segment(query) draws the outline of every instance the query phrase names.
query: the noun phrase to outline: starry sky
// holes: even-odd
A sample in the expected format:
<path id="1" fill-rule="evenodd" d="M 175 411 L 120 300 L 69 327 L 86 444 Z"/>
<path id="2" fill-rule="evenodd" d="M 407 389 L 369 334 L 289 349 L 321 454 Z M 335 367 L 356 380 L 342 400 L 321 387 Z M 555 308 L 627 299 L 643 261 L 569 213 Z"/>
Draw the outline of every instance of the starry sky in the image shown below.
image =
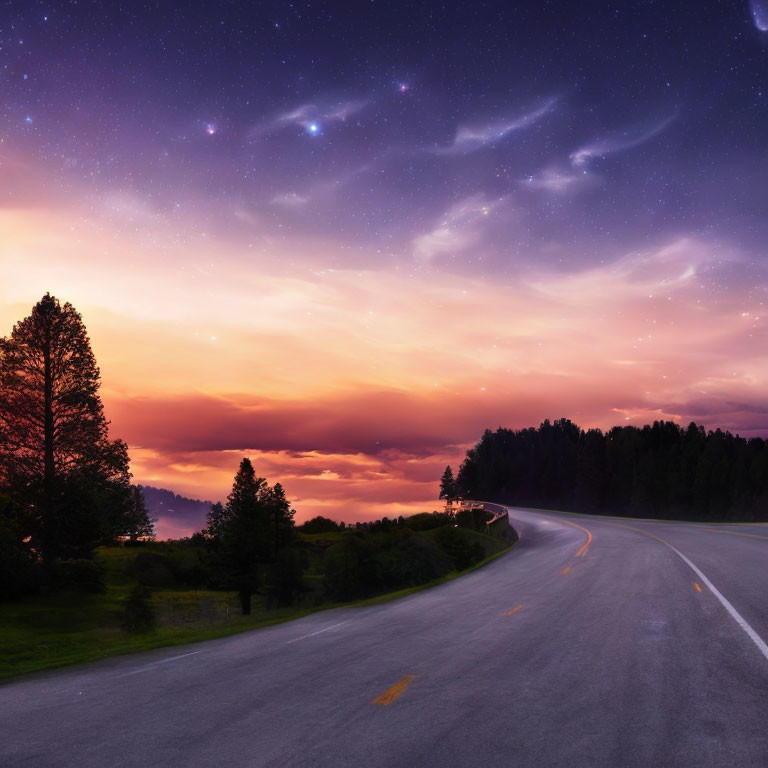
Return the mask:
<path id="1" fill-rule="evenodd" d="M 114 435 L 128 440 L 136 480 L 200 498 L 223 498 L 242 454 L 251 456 L 260 474 L 283 483 L 302 520 L 319 513 L 347 521 L 433 509 L 437 479 L 446 463 L 456 464 L 485 427 L 524 427 L 566 415 L 586 428 L 671 419 L 768 435 L 768 0 L 576 2 L 238 2 L 110 2 L 0 2 L 0 334 L 48 290 L 83 313 L 102 372 L 104 402 Z"/>

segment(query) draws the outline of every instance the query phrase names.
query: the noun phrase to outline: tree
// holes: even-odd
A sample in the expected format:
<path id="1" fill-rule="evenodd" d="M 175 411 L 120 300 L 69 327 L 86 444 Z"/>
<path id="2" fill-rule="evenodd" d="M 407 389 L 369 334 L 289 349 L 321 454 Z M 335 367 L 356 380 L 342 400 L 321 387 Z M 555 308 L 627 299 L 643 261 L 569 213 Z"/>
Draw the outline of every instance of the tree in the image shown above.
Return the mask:
<path id="1" fill-rule="evenodd" d="M 30 315 L 15 325 L 9 337 L 0 339 L 0 484 L 25 508 L 30 541 L 35 552 L 47 562 L 56 557 L 88 555 L 97 542 L 135 533 L 151 525 L 131 492 L 126 445 L 120 440 L 111 441 L 99 394 L 100 375 L 81 317 L 69 303 L 63 305 L 48 293 L 33 308 Z"/>
<path id="2" fill-rule="evenodd" d="M 224 510 L 219 531 L 220 539 L 220 550 L 223 567 L 229 581 L 238 592 L 243 615 L 250 615 L 252 595 L 258 590 L 261 580 L 261 567 L 270 560 L 273 539 L 270 524 L 269 508 L 265 503 L 266 479 L 256 477 L 254 469 L 249 459 L 244 458 L 241 462 Z"/>
<path id="3" fill-rule="evenodd" d="M 457 491 L 452 469 L 449 464 L 444 471 L 440 483 L 440 488 L 439 499 L 445 499 L 450 504 L 457 496 Z"/>
<path id="4" fill-rule="evenodd" d="M 319 534 L 333 532 L 341 530 L 343 523 L 341 525 L 330 519 L 322 516 L 317 516 L 305 522 L 301 527 L 302 532 L 308 534 Z"/>
<path id="5" fill-rule="evenodd" d="M 221 502 L 217 502 L 212 505 L 210 511 L 206 514 L 207 528 L 202 532 L 207 540 L 216 543 L 220 542 L 223 532 L 227 517 L 224 507 Z"/>
<path id="6" fill-rule="evenodd" d="M 278 553 L 289 545 L 294 536 L 294 522 L 295 510 L 291 509 L 290 505 L 286 498 L 282 485 L 278 482 L 271 489 L 267 486 L 265 492 L 273 533 L 273 559 L 277 558 Z"/>

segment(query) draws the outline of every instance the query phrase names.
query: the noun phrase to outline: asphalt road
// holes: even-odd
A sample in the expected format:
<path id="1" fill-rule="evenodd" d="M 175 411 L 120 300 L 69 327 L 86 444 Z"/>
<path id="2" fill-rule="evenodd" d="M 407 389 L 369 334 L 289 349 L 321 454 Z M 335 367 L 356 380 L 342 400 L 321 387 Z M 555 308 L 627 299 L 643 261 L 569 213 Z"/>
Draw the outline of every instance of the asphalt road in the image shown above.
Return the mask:
<path id="1" fill-rule="evenodd" d="M 570 516 L 510 510 L 522 538 L 517 548 L 476 572 L 436 588 L 388 604 L 320 613 L 294 622 L 218 640 L 120 658 L 27 679 L 0 687 L 0 766 L 212 766 L 445 767 L 655 766 L 768 766 L 768 649 L 759 645 L 768 638 L 768 526 L 714 526 Z"/>

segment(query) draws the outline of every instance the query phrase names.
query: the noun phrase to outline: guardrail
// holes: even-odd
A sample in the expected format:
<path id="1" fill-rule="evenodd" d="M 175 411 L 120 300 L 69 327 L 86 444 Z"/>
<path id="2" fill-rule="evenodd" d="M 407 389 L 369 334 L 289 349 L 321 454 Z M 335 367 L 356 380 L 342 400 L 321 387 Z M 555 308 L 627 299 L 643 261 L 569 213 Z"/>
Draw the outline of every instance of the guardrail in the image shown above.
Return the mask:
<path id="1" fill-rule="evenodd" d="M 496 538 L 507 539 L 511 533 L 516 539 L 517 535 L 509 521 L 508 509 L 502 505 L 494 503 L 463 499 L 459 500 L 459 509 L 470 509 L 481 508 L 492 514 L 492 518 L 486 521 L 486 530 L 488 534 Z"/>

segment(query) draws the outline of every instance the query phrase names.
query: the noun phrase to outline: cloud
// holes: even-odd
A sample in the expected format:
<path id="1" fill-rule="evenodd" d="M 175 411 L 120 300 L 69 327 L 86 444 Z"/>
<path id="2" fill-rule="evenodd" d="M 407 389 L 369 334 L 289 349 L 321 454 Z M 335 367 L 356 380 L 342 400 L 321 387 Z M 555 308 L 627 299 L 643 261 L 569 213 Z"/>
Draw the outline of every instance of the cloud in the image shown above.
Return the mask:
<path id="1" fill-rule="evenodd" d="M 768 2 L 765 0 L 749 0 L 749 5 L 753 20 L 757 29 L 762 32 L 768 32 Z"/>
<path id="2" fill-rule="evenodd" d="M 649 129 L 630 128 L 618 134 L 597 140 L 581 147 L 570 154 L 570 159 L 573 166 L 577 168 L 587 167 L 593 159 L 619 152 L 638 146 L 650 140 L 664 131 L 675 118 L 671 115 Z"/>
<path id="3" fill-rule="evenodd" d="M 287 209 L 297 210 L 304 207 L 308 204 L 320 200 L 327 201 L 338 191 L 371 169 L 373 163 L 365 163 L 321 181 L 310 183 L 300 192 L 292 191 L 283 192 L 273 196 L 270 201 L 272 205 Z"/>
<path id="4" fill-rule="evenodd" d="M 466 154 L 496 143 L 510 134 L 534 124 L 551 111 L 557 103 L 557 99 L 550 99 L 541 106 L 527 113 L 515 117 L 478 124 L 460 126 L 457 130 L 452 144 L 448 146 L 435 148 L 432 151 L 438 154 Z"/>
<path id="5" fill-rule="evenodd" d="M 292 209 L 300 208 L 307 204 L 311 198 L 309 195 L 304 195 L 294 192 L 287 192 L 275 195 L 270 202 L 274 205 L 285 208 Z"/>
<path id="6" fill-rule="evenodd" d="M 543 190 L 559 194 L 569 192 L 579 186 L 584 185 L 590 175 L 585 172 L 577 172 L 551 166 L 544 169 L 537 174 L 526 177 L 522 182 L 523 186 L 530 189 Z"/>
<path id="7" fill-rule="evenodd" d="M 348 100 L 335 102 L 315 103 L 305 103 L 285 112 L 276 115 L 254 126 L 249 133 L 249 138 L 256 139 L 275 133 L 292 126 L 299 126 L 307 130 L 314 124 L 321 130 L 323 125 L 331 123 L 344 122 L 357 113 L 361 111 L 369 104 L 369 100 Z"/>
<path id="8" fill-rule="evenodd" d="M 450 207 L 440 218 L 431 231 L 417 236 L 412 241 L 413 255 L 417 260 L 428 262 L 440 255 L 453 256 L 477 245 L 482 238 L 483 231 L 494 216 L 508 201 L 507 196 L 491 200 L 482 194 L 477 194 L 464 199 Z"/>

